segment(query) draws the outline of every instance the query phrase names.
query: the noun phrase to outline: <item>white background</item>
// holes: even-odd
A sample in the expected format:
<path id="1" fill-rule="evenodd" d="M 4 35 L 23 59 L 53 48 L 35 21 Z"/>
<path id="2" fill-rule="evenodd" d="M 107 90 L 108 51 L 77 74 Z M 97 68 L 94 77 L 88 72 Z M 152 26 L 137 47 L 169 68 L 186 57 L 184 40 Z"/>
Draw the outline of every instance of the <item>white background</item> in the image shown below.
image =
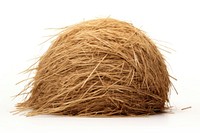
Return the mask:
<path id="1" fill-rule="evenodd" d="M 26 132 L 54 132 L 58 131 L 73 132 L 138 132 L 165 132 L 196 131 L 200 131 L 200 65 L 199 61 L 200 55 L 200 5 L 198 0 L 168 0 L 164 1 L 158 0 L 140 0 L 136 1 L 132 0 L 70 0 L 59 0 L 49 1 L 35 0 L 31 1 L 23 0 L 0 0 L 0 90 L 0 132 L 7 132 L 11 131 L 23 133 Z M 110 17 L 130 22 L 137 27 L 145 31 L 157 44 L 162 44 L 175 50 L 167 50 L 171 52 L 170 54 L 163 52 L 171 67 L 169 67 L 170 74 L 178 79 L 177 81 L 172 80 L 179 94 L 177 96 L 174 90 L 171 91 L 170 101 L 172 108 L 171 113 L 145 117 L 127 118 L 82 118 L 62 116 L 44 116 L 26 117 L 22 115 L 14 115 L 10 112 L 15 109 L 15 104 L 21 100 L 17 99 L 13 100 L 12 96 L 16 94 L 23 89 L 24 84 L 16 85 L 17 82 L 27 77 L 27 75 L 18 74 L 32 64 L 35 61 L 34 58 L 39 57 L 49 46 L 50 42 L 40 45 L 39 44 L 49 38 L 44 36 L 55 34 L 58 31 L 47 28 L 58 28 L 77 23 L 84 20 L 99 18 Z M 180 110 L 191 105 L 192 108 L 185 110 Z"/>

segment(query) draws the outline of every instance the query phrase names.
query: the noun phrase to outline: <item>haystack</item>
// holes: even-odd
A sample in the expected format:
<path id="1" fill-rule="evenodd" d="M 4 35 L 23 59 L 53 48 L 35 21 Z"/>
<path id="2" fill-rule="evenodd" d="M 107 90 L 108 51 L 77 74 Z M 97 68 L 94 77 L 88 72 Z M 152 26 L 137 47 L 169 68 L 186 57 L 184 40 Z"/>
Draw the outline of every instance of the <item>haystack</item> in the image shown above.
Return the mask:
<path id="1" fill-rule="evenodd" d="M 29 110 L 28 115 L 50 114 L 75 116 L 129 116 L 155 114 L 162 112 L 165 110 L 168 97 L 169 88 L 171 84 L 165 62 L 163 57 L 154 43 L 140 30 L 129 23 L 109 18 L 86 21 L 66 28 L 65 28 L 40 59 L 37 67 L 30 70 L 36 70 L 36 73 L 33 79 L 23 91 L 28 93 L 25 100 L 17 105 L 17 110 L 20 111 Z"/>

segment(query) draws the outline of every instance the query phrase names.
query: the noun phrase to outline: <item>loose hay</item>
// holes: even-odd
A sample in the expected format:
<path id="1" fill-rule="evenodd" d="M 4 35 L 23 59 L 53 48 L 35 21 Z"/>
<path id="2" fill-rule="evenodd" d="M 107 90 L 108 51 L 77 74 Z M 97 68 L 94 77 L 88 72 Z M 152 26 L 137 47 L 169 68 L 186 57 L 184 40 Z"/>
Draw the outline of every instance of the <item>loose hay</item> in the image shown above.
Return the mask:
<path id="1" fill-rule="evenodd" d="M 169 79 L 169 75 L 163 57 L 154 44 L 143 32 L 132 25 L 128 23 L 109 18 L 104 19 L 98 19 L 84 22 L 64 29 L 50 47 L 44 55 L 40 58 L 38 66 L 35 68 L 36 73 L 33 79 L 23 91 L 26 92 L 31 88 L 30 92 L 28 92 L 27 97 L 23 102 L 18 104 L 17 107 L 18 111 L 30 110 L 27 115 L 51 114 L 62 115 L 95 116 L 126 116 L 152 114 L 163 112 L 168 101 L 168 94 L 171 83 Z"/>

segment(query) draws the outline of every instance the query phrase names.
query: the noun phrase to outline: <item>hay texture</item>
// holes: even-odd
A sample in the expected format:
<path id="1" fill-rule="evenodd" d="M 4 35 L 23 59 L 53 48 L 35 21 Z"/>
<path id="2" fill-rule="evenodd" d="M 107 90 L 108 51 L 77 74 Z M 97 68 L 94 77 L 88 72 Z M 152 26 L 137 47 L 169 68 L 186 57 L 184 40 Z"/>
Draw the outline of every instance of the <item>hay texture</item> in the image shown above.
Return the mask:
<path id="1" fill-rule="evenodd" d="M 28 85 L 23 92 L 26 92 L 26 99 L 17 105 L 17 110 L 20 111 L 29 110 L 27 115 L 52 114 L 60 115 L 79 116 L 126 116 L 145 115 L 158 113 L 164 110 L 168 101 L 168 96 L 169 88 L 171 84 L 165 62 L 161 54 L 155 44 L 140 30 L 129 23 L 109 18 L 86 21 L 63 29 L 43 56 L 39 60 L 39 62 L 36 68 L 30 70 L 36 70 L 36 73 L 33 79 Z"/>

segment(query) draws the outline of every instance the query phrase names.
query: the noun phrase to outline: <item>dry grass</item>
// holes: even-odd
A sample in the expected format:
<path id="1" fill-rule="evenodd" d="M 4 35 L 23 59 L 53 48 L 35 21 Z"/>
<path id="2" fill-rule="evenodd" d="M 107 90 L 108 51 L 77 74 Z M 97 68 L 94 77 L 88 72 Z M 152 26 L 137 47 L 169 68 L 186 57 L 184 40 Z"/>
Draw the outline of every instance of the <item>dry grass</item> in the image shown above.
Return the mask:
<path id="1" fill-rule="evenodd" d="M 152 114 L 163 112 L 168 101 L 168 94 L 171 83 L 169 79 L 169 75 L 163 57 L 154 44 L 143 32 L 128 23 L 109 18 L 105 19 L 98 19 L 84 22 L 64 29 L 59 35 L 44 55 L 40 58 L 38 66 L 35 68 L 30 68 L 30 71 L 36 70 L 36 73 L 33 79 L 25 88 L 22 92 L 28 93 L 25 100 L 17 105 L 17 110 L 19 111 L 29 110 L 27 116 L 45 114 L 89 116 L 130 116 Z"/>

